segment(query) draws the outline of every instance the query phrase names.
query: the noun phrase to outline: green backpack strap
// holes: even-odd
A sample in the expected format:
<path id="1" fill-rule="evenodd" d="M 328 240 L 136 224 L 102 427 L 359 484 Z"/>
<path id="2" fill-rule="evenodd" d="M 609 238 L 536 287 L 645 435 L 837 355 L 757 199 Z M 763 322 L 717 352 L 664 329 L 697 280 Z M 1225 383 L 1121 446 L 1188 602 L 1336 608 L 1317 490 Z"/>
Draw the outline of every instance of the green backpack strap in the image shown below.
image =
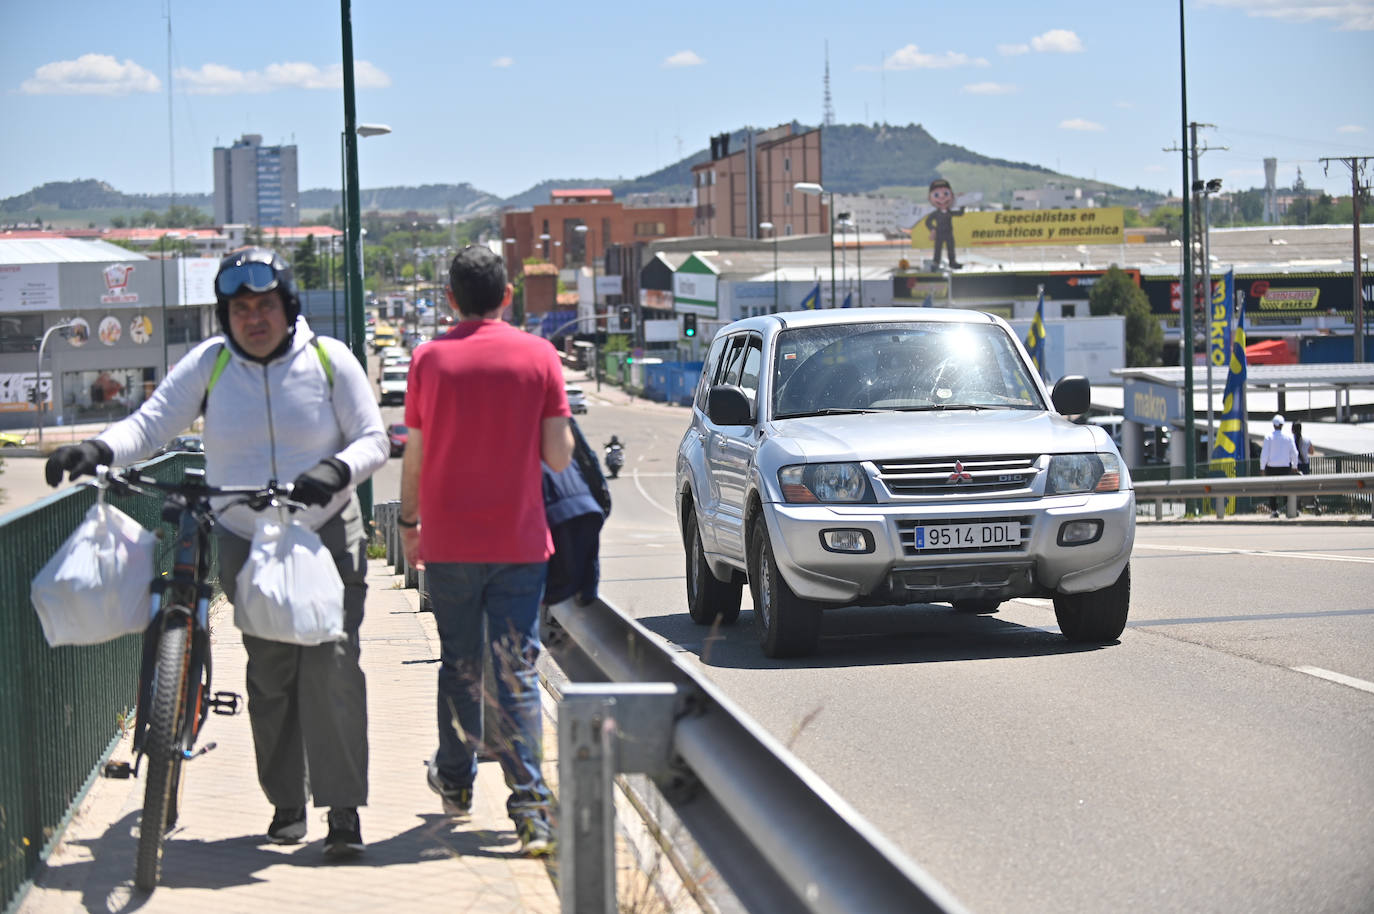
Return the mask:
<path id="1" fill-rule="evenodd" d="M 204 414 L 208 400 L 208 396 L 215 386 L 232 357 L 227 345 L 222 344 L 217 354 L 201 405 L 201 414 Z M 334 385 L 334 372 L 331 360 L 318 337 L 312 337 L 311 342 L 326 376 L 331 392 Z"/>

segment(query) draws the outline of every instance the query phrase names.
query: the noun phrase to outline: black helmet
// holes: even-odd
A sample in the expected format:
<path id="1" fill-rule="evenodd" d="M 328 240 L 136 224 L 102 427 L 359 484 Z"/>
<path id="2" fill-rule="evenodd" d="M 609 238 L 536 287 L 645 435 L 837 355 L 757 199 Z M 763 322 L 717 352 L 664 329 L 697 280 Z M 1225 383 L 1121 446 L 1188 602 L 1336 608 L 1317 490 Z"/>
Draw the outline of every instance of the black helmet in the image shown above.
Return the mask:
<path id="1" fill-rule="evenodd" d="M 216 313 L 222 331 L 229 337 L 228 303 L 230 298 L 244 289 L 260 293 L 279 288 L 287 320 L 288 335 L 293 334 L 296 321 L 301 309 L 300 298 L 294 282 L 292 269 L 288 262 L 271 249 L 260 247 L 245 247 L 232 252 L 221 260 L 215 279 Z"/>

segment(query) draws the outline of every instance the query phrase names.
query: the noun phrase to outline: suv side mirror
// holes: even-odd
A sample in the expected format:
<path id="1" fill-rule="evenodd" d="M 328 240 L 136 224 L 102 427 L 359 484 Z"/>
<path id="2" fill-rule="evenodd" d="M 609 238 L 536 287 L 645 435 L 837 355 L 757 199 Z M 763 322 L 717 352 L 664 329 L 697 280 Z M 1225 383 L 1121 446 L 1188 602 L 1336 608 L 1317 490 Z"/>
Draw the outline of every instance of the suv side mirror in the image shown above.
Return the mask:
<path id="1" fill-rule="evenodd" d="M 707 409 L 708 418 L 716 425 L 749 425 L 753 423 L 753 412 L 752 405 L 745 393 L 739 387 L 731 385 L 718 385 L 711 388 L 708 394 Z"/>
<path id="2" fill-rule="evenodd" d="M 1055 385 L 1052 392 L 1052 403 L 1061 415 L 1080 415 L 1088 412 L 1091 402 L 1090 382 L 1084 376 L 1067 375 L 1059 380 Z"/>

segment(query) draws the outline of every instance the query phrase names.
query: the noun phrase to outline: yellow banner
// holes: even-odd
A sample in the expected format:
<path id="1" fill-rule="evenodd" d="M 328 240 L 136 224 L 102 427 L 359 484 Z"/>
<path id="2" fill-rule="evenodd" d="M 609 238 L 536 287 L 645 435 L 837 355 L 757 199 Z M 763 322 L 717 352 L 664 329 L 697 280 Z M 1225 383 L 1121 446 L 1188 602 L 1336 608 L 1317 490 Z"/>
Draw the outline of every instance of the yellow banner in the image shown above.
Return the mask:
<path id="1" fill-rule="evenodd" d="M 1051 210 L 1015 210 L 972 212 L 952 216 L 955 248 L 964 248 L 999 245 L 1049 245 L 1124 244 L 1123 210 L 1120 206 L 1094 208 Z M 925 220 L 920 220 L 912 229 L 913 248 L 931 248 L 934 244 Z"/>

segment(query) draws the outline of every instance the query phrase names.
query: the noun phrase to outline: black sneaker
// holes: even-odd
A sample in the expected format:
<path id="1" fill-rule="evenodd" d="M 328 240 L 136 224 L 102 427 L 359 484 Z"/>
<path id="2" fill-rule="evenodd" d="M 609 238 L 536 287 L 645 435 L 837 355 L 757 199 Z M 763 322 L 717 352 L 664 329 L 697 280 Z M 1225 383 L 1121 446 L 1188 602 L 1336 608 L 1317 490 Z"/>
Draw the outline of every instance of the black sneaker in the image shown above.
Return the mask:
<path id="1" fill-rule="evenodd" d="M 306 834 L 307 828 L 305 807 L 288 808 L 276 807 L 273 818 L 266 833 L 266 837 L 269 842 L 277 844 L 295 844 L 300 842 Z"/>
<path id="2" fill-rule="evenodd" d="M 442 798 L 444 811 L 447 815 L 466 818 L 471 815 L 473 794 L 472 788 L 454 788 L 446 785 L 438 771 L 435 758 L 431 757 L 427 767 L 427 782 L 431 790 Z"/>
<path id="3" fill-rule="evenodd" d="M 356 808 L 344 807 L 336 807 L 329 810 L 327 818 L 329 829 L 324 845 L 324 856 L 341 858 L 356 855 L 366 848 L 361 836 L 359 818 Z"/>
<path id="4" fill-rule="evenodd" d="M 548 855 L 554 851 L 554 838 L 550 824 L 541 815 L 522 816 L 516 823 L 516 832 L 522 846 L 522 850 L 527 856 L 536 857 Z"/>

